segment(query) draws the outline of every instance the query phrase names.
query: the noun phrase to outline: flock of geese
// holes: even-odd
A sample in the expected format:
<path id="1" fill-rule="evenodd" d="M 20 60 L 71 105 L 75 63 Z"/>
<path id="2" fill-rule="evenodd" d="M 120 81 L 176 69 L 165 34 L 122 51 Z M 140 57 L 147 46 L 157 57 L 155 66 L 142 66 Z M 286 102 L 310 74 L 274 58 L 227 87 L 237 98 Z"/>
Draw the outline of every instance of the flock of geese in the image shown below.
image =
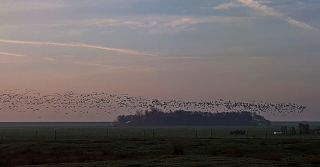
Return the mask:
<path id="1" fill-rule="evenodd" d="M 118 115 L 129 114 L 133 114 L 138 111 L 144 111 L 152 108 L 156 108 L 165 111 L 185 110 L 190 111 L 217 112 L 239 111 L 260 112 L 286 113 L 295 112 L 302 112 L 307 108 L 304 106 L 292 103 L 279 103 L 275 104 L 271 103 L 243 102 L 224 100 L 221 99 L 212 101 L 194 101 L 172 100 L 153 99 L 144 97 L 136 97 L 127 95 L 111 94 L 104 92 L 77 93 L 71 91 L 62 93 L 48 94 L 42 94 L 36 91 L 8 90 L 10 91 L 0 91 L 0 111 L 17 112 L 38 112 L 47 111 L 62 112 L 67 115 L 71 113 L 82 113 L 86 114 L 92 112 L 103 112 L 107 114 L 114 114 Z"/>

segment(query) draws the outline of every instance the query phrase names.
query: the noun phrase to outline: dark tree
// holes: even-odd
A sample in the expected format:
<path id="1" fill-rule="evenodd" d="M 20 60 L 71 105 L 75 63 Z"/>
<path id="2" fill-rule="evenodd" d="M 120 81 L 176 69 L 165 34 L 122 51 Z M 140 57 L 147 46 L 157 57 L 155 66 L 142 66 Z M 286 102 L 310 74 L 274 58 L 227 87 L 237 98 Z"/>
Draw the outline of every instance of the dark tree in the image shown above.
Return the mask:
<path id="1" fill-rule="evenodd" d="M 172 112 L 164 112 L 154 108 L 149 111 L 147 111 L 143 114 L 129 115 L 122 115 L 118 117 L 118 125 L 137 126 L 201 126 L 224 125 L 245 125 L 250 126 L 270 124 L 270 121 L 266 120 L 264 117 L 251 112 L 225 112 L 217 113 L 203 112 L 199 112 L 179 110 Z"/>

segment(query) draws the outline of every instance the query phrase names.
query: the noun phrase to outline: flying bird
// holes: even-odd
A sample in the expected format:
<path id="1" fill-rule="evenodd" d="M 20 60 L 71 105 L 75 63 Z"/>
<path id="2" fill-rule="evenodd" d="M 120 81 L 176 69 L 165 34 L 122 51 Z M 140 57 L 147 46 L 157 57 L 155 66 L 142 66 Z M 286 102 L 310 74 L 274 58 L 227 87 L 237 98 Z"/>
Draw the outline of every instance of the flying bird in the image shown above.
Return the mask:
<path id="1" fill-rule="evenodd" d="M 173 111 L 178 110 L 210 112 L 228 112 L 232 111 L 239 112 L 244 111 L 264 113 L 280 113 L 303 112 L 307 107 L 293 103 L 283 103 L 249 102 L 245 102 L 226 100 L 221 99 L 217 100 L 203 101 L 187 101 L 171 99 L 166 100 L 143 97 L 138 97 L 126 95 L 111 94 L 104 92 L 78 93 L 70 91 L 60 94 L 57 93 L 53 94 L 41 94 L 40 92 L 32 91 L 8 90 L 10 91 L 0 91 L 0 111 L 21 112 L 45 112 L 47 111 L 62 112 L 67 116 L 76 113 L 88 114 L 94 112 L 99 112 L 107 115 L 114 114 L 131 114 L 137 111 L 146 111 L 153 107 L 165 111 Z"/>

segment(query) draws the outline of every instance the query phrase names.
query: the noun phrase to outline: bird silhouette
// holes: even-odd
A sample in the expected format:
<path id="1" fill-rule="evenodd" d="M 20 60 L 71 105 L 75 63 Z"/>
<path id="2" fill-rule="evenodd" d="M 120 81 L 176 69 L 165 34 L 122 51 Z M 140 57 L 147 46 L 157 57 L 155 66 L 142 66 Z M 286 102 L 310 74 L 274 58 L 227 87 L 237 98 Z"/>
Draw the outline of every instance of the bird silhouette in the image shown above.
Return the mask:
<path id="1" fill-rule="evenodd" d="M 40 92 L 27 90 L 8 90 L 4 91 L 0 91 L 0 112 L 4 111 L 17 112 L 43 112 L 47 111 L 62 112 L 67 116 L 73 113 L 89 114 L 91 112 L 100 112 L 109 115 L 121 112 L 121 114 L 131 114 L 137 111 L 144 111 L 155 107 L 164 111 L 187 110 L 192 111 L 215 112 L 246 111 L 263 113 L 270 112 L 275 114 L 279 113 L 284 114 L 282 113 L 303 112 L 307 107 L 293 103 L 278 103 L 256 102 L 245 102 L 226 100 L 221 99 L 204 101 L 187 101 L 171 99 L 167 100 L 143 97 L 138 96 L 138 97 L 126 95 L 111 94 L 104 92 L 77 93 L 72 91 L 68 91 L 64 93 L 42 94 Z"/>

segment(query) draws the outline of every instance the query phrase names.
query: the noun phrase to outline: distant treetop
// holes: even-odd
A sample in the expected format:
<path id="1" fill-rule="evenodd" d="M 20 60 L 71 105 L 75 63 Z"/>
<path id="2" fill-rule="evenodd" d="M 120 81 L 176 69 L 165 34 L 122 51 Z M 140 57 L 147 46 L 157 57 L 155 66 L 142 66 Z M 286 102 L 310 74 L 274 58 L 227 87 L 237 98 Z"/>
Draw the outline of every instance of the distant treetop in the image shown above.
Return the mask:
<path id="1" fill-rule="evenodd" d="M 151 108 L 151 110 L 147 111 L 143 114 L 140 112 L 134 115 L 124 115 L 118 116 L 118 120 L 117 124 L 121 126 L 201 126 L 224 125 L 239 125 L 250 126 L 263 125 L 270 124 L 270 121 L 266 120 L 264 117 L 257 114 L 253 112 L 248 112 L 244 111 L 240 112 L 219 112 L 221 113 L 203 112 L 191 111 L 177 110 L 173 112 L 164 112 L 160 110 L 155 108 Z"/>

